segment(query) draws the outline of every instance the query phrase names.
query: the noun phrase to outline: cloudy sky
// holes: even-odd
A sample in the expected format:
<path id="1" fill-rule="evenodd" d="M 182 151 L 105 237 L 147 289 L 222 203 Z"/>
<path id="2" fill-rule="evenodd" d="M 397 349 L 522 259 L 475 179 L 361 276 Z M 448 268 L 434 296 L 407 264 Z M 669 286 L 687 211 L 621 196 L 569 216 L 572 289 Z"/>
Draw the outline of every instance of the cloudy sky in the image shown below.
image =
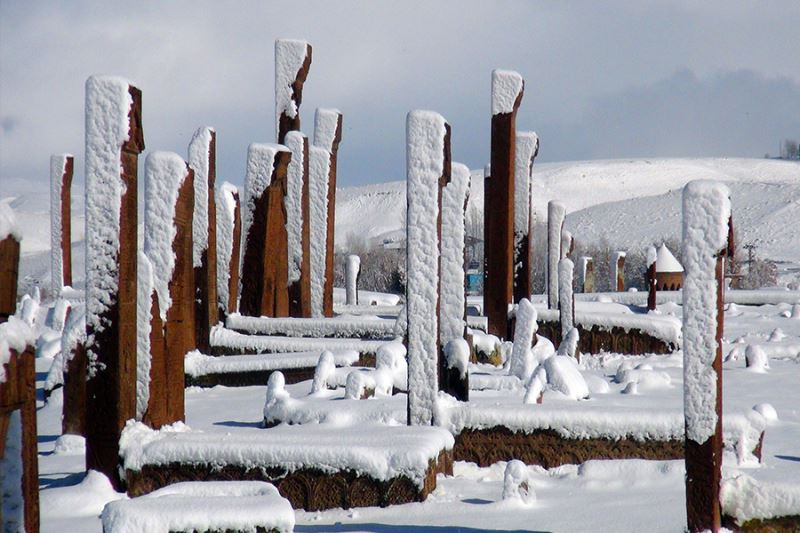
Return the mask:
<path id="1" fill-rule="evenodd" d="M 308 39 L 313 47 L 313 63 L 305 86 L 301 116 L 309 134 L 315 106 L 338 107 L 344 113 L 344 134 L 340 152 L 339 181 L 347 185 L 403 179 L 405 172 L 405 114 L 416 107 L 440 111 L 452 125 L 454 159 L 480 169 L 488 159 L 491 69 L 517 69 L 527 82 L 517 128 L 535 130 L 541 138 L 539 161 L 640 157 L 703 156 L 761 157 L 777 153 L 781 138 L 800 138 L 800 4 L 797 0 L 570 2 L 507 1 L 401 2 L 366 1 L 214 2 L 41 2 L 0 0 L 0 179 L 47 180 L 50 153 L 74 152 L 77 172 L 82 175 L 84 82 L 90 74 L 115 74 L 131 79 L 143 92 L 143 118 L 147 150 L 170 150 L 185 155 L 187 144 L 197 126 L 214 125 L 218 136 L 218 179 L 241 184 L 249 142 L 274 142 L 273 43 L 279 37 Z"/>

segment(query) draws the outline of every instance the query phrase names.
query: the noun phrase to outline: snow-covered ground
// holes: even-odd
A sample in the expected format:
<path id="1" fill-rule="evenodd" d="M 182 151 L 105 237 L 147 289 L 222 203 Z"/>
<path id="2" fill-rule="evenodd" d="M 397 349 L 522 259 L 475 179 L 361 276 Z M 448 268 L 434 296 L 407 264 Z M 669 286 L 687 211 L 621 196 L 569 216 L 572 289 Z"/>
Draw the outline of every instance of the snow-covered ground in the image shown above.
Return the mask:
<path id="1" fill-rule="evenodd" d="M 367 508 L 296 513 L 296 531 L 476 531 L 490 529 L 509 531 L 681 531 L 685 524 L 683 461 L 593 461 L 546 470 L 537 466 L 526 468 L 537 500 L 530 505 L 502 500 L 505 463 L 482 469 L 471 463 L 457 462 L 453 477 L 438 476 L 436 491 L 424 502 L 386 508 Z M 754 405 L 770 403 L 779 417 L 767 423 L 762 465 L 747 462 L 739 466 L 734 455 L 726 455 L 726 476 L 740 470 L 761 483 L 797 484 L 800 475 L 800 397 L 795 388 L 800 377 L 800 354 L 770 360 L 767 373 L 748 371 L 741 355 L 724 363 L 724 407 L 729 416 L 750 411 Z M 523 405 L 521 390 L 473 392 L 475 402 L 487 407 L 517 404 L 521 409 L 569 411 L 591 409 L 657 410 L 680 413 L 682 404 L 682 355 L 678 353 L 669 356 L 631 357 L 609 354 L 585 358 L 581 371 L 594 391 L 589 401 L 576 402 L 547 391 L 543 405 Z M 40 486 L 43 531 L 101 531 L 99 515 L 105 502 L 125 496 L 115 493 L 100 476 L 85 476 L 82 443 L 58 438 L 60 431 L 60 391 L 56 391 L 50 402 L 39 409 Z M 260 429 L 267 385 L 237 388 L 186 389 L 186 424 L 195 429 L 229 435 L 263 433 L 266 439 L 270 430 Z M 726 314 L 725 355 L 746 343 L 800 346 L 800 319 L 789 316 L 793 306 L 783 304 L 756 306 L 732 305 Z M 339 412 L 323 424 L 363 424 L 365 419 L 377 417 L 382 422 L 396 423 L 405 416 L 404 395 L 366 400 L 342 400 L 342 389 L 309 398 L 311 381 L 286 386 L 290 395 L 313 410 Z M 635 365 L 646 364 L 623 379 L 616 379 L 620 365 L 629 359 Z M 37 384 L 40 388 L 51 361 L 48 356 L 37 359 Z M 578 311 L 590 311 L 593 306 L 608 311 L 617 304 L 578 302 Z M 627 377 L 639 381 L 638 394 L 624 393 Z M 662 312 L 680 317 L 681 307 L 669 302 L 662 306 Z M 38 313 L 44 318 L 44 306 Z"/>

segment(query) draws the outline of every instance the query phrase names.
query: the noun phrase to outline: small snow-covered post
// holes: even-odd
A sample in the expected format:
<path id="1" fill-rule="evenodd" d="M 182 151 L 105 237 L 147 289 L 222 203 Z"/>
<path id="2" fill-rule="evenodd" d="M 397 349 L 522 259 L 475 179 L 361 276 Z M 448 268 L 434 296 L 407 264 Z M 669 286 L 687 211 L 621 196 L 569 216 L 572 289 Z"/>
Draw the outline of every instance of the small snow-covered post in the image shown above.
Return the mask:
<path id="1" fill-rule="evenodd" d="M 563 227 L 566 211 L 565 207 L 560 201 L 552 201 L 548 202 L 548 219 L 547 223 L 548 235 L 547 274 L 547 283 L 548 309 L 558 309 L 558 263 L 562 256 L 562 235 Z"/>
<path id="2" fill-rule="evenodd" d="M 686 489 L 687 523 L 689 531 L 719 530 L 721 522 L 719 496 L 722 460 L 722 339 L 724 313 L 724 256 L 728 243 L 728 221 L 731 213 L 730 192 L 726 186 L 717 182 L 699 180 L 688 183 L 683 190 L 683 254 L 685 271 L 683 285 L 683 333 Z"/>
<path id="3" fill-rule="evenodd" d="M 166 420 L 160 424 L 182 421 L 184 417 L 184 355 L 195 348 L 194 303 L 195 291 L 193 249 L 194 172 L 179 155 L 168 152 L 153 152 L 147 156 L 145 174 L 145 235 L 144 250 L 152 269 L 152 283 L 158 302 L 159 324 L 153 324 L 154 329 L 163 323 L 163 365 L 154 363 L 151 367 L 151 376 L 157 372 L 163 372 L 164 398 L 155 398 L 164 402 Z"/>
<path id="4" fill-rule="evenodd" d="M 292 153 L 282 145 L 253 143 L 249 146 L 247 169 L 245 180 L 245 199 L 242 211 L 242 232 L 244 247 L 240 280 L 240 312 L 245 315 L 254 316 L 288 317 L 288 259 L 285 202 L 287 187 L 287 169 Z"/>
<path id="5" fill-rule="evenodd" d="M 6 203 L 0 203 L 0 323 L 7 321 L 9 316 L 13 315 L 16 309 L 16 301 L 19 267 L 21 232 L 18 228 L 12 208 Z"/>
<path id="6" fill-rule="evenodd" d="M 569 332 L 575 325 L 575 318 L 573 284 L 574 264 L 570 259 L 564 258 L 559 261 L 558 267 L 559 275 L 558 279 L 559 283 L 558 298 L 559 296 L 559 311 L 561 330 L 561 339 L 564 340 Z"/>
<path id="7" fill-rule="evenodd" d="M 612 273 L 611 286 L 612 292 L 625 292 L 625 284 L 624 269 L 626 256 L 626 252 L 622 251 L 617 251 L 612 254 L 611 265 L 611 275 Z"/>
<path id="8" fill-rule="evenodd" d="M 582 264 L 581 276 L 582 282 L 582 293 L 590 293 L 594 292 L 594 272 L 593 259 L 588 256 L 584 256 L 581 258 Z"/>
<path id="9" fill-rule="evenodd" d="M 532 223 L 532 173 L 534 160 L 538 152 L 539 143 L 538 136 L 533 132 L 516 132 L 515 164 L 514 171 L 515 180 L 514 187 L 514 226 L 513 299 L 514 303 L 518 303 L 524 298 L 529 298 L 532 293 L 531 244 L 532 235 L 531 231 Z"/>
<path id="10" fill-rule="evenodd" d="M 561 244 L 560 259 L 567 258 L 569 254 L 571 254 L 574 249 L 574 238 L 570 232 L 562 228 L 561 239 Z"/>
<path id="11" fill-rule="evenodd" d="M 325 201 L 325 234 L 323 255 L 324 261 L 324 278 L 317 278 L 324 281 L 322 292 L 322 312 L 325 317 L 333 317 L 334 242 L 335 226 L 335 209 L 338 151 L 342 136 L 342 114 L 338 109 L 317 108 L 315 115 L 314 146 L 325 150 L 328 155 L 327 174 L 323 179 L 324 168 L 318 177 L 312 179 L 319 183 L 317 190 L 311 193 L 313 200 L 318 201 L 315 196 L 323 194 L 323 189 L 327 189 Z M 322 246 L 322 241 L 317 240 L 324 229 L 320 228 L 315 230 L 312 221 L 312 270 L 315 263 L 320 257 L 320 253 L 315 253 L 314 246 Z M 311 156 L 312 161 L 321 159 L 321 155 Z M 319 274 L 312 274 L 312 279 Z M 313 213 L 310 219 L 314 220 Z"/>
<path id="12" fill-rule="evenodd" d="M 88 364 L 86 438 L 86 467 L 104 473 L 118 490 L 123 484 L 119 476 L 119 438 L 126 421 L 134 417 L 136 412 L 137 305 L 137 187 L 138 155 L 145 149 L 141 117 L 141 91 L 122 78 L 93 76 L 86 81 L 85 175 L 86 185 L 86 315 Z"/>
<path id="13" fill-rule="evenodd" d="M 200 351 L 208 353 L 210 346 L 209 340 L 210 330 L 219 320 L 217 285 L 217 223 L 215 193 L 216 169 L 216 134 L 214 128 L 202 127 L 195 132 L 188 148 L 188 162 L 194 173 L 194 186 L 193 241 L 193 261 L 195 285 L 195 344 Z"/>
<path id="14" fill-rule="evenodd" d="M 54 298 L 58 298 L 63 287 L 72 285 L 71 217 L 71 188 L 74 164 L 74 157 L 70 154 L 51 155 L 50 164 L 50 186 L 51 258 L 52 292 Z"/>
<path id="15" fill-rule="evenodd" d="M 286 222 L 288 245 L 287 263 L 288 275 L 289 316 L 311 318 L 310 234 L 309 161 L 308 138 L 299 131 L 289 131 L 283 141 L 292 154 L 287 170 Z"/>
<path id="16" fill-rule="evenodd" d="M 358 280 L 360 276 L 360 259 L 358 255 L 352 254 L 347 256 L 345 260 L 346 296 L 346 305 L 358 305 Z"/>
<path id="17" fill-rule="evenodd" d="M 312 58 L 312 46 L 305 41 L 285 39 L 277 39 L 275 43 L 275 101 L 276 133 L 278 143 L 283 144 L 285 136 L 289 131 L 300 130 L 300 118 L 299 107 L 301 103 L 303 86 L 308 74 Z"/>
<path id="18" fill-rule="evenodd" d="M 647 249 L 646 261 L 647 267 L 645 279 L 648 290 L 648 297 L 647 304 L 648 310 L 656 310 L 656 288 L 657 284 L 656 273 L 657 253 L 654 246 L 649 246 Z"/>
<path id="19" fill-rule="evenodd" d="M 504 338 L 508 336 L 508 307 L 513 299 L 514 261 L 514 228 L 516 133 L 516 114 L 521 102 L 524 90 L 523 77 L 515 71 L 493 70 L 492 75 L 491 164 L 490 193 L 485 199 L 485 233 L 484 313 L 488 318 L 488 333 Z"/>
<path id="20" fill-rule="evenodd" d="M 408 424 L 413 425 L 429 425 L 433 423 L 434 406 L 439 388 L 438 370 L 440 353 L 439 338 L 439 315 L 440 245 L 442 189 L 451 178 L 450 127 L 440 114 L 428 111 L 411 111 L 407 118 L 407 260 L 409 276 L 407 286 L 408 334 Z"/>
<path id="21" fill-rule="evenodd" d="M 470 189 L 470 171 L 464 164 L 453 163 L 451 169 L 451 182 L 443 189 L 441 206 L 442 216 L 440 303 L 439 321 L 440 325 L 439 339 L 442 347 L 452 340 L 464 338 L 466 322 L 465 259 L 465 215 Z"/>
<path id="22" fill-rule="evenodd" d="M 217 273 L 217 284 L 218 304 L 221 316 L 236 312 L 238 304 L 239 272 L 242 234 L 241 212 L 238 187 L 225 181 L 221 186 L 216 197 L 217 209 L 217 235 L 216 239 L 218 268 Z"/>

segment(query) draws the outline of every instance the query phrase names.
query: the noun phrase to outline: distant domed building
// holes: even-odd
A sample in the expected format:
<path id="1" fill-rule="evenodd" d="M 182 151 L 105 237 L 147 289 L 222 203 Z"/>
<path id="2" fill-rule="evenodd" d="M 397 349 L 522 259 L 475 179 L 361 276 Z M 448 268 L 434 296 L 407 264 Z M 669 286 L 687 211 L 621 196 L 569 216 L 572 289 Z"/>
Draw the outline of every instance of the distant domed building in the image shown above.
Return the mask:
<path id="1" fill-rule="evenodd" d="M 672 291 L 681 289 L 684 270 L 682 266 L 665 244 L 662 244 L 657 253 L 656 266 L 656 289 L 659 291 Z"/>

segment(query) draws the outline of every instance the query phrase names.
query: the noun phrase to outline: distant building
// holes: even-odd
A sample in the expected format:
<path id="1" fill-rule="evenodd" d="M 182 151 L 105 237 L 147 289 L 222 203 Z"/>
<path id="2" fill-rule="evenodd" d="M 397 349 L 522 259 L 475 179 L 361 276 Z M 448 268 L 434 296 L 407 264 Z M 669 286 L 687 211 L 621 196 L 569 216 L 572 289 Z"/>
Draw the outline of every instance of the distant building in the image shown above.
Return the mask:
<path id="1" fill-rule="evenodd" d="M 682 266 L 665 244 L 662 244 L 657 253 L 656 266 L 656 289 L 659 291 L 672 291 L 681 289 L 684 270 Z"/>

